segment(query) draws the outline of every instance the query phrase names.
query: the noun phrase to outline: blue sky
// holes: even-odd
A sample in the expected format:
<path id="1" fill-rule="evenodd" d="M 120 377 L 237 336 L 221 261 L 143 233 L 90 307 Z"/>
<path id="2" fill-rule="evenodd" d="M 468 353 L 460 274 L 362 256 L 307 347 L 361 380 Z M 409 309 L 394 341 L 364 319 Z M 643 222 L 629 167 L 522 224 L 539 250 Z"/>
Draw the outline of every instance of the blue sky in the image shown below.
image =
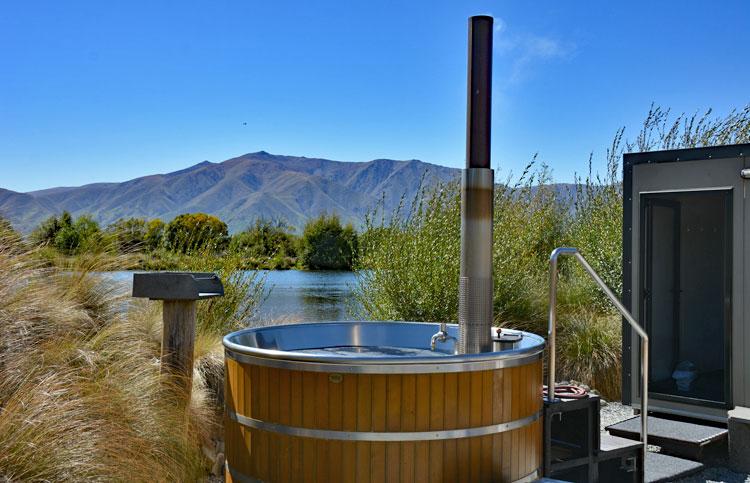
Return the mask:
<path id="1" fill-rule="evenodd" d="M 368 2 L 154 1 L 3 1 L 0 16 L 0 187 L 21 191 L 102 181 L 121 181 L 143 175 L 177 170 L 205 160 L 216 162 L 255 150 L 360 162 L 377 158 L 418 159 L 459 168 L 464 163 L 467 17 L 476 13 L 496 16 L 493 115 L 493 165 L 505 173 L 519 171 L 536 151 L 552 167 L 557 181 L 571 181 L 575 171 L 585 171 L 589 152 L 595 152 L 598 167 L 617 127 L 624 126 L 633 135 L 652 101 L 674 110 L 692 112 L 712 107 L 721 114 L 750 102 L 750 29 L 750 2 L 643 1 L 601 2 L 372 1 Z"/>

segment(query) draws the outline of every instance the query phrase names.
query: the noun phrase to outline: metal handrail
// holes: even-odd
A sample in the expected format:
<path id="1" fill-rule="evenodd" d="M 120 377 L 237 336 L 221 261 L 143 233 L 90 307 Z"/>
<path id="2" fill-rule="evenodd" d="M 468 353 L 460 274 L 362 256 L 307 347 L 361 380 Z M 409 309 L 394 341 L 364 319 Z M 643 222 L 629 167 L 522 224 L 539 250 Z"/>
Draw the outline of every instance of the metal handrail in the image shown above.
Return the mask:
<path id="1" fill-rule="evenodd" d="M 643 465 L 645 465 L 648 449 L 647 445 L 648 431 L 648 375 L 649 339 L 647 334 L 617 297 L 575 247 L 559 247 L 552 251 L 550 258 L 550 288 L 548 342 L 549 346 L 549 361 L 548 372 L 549 376 L 548 391 L 548 401 L 552 403 L 555 399 L 555 373 L 556 369 L 555 348 L 557 307 L 557 292 L 558 258 L 563 255 L 573 255 L 629 324 L 636 332 L 641 340 L 641 383 L 642 387 L 641 394 L 641 440 L 643 444 Z"/>

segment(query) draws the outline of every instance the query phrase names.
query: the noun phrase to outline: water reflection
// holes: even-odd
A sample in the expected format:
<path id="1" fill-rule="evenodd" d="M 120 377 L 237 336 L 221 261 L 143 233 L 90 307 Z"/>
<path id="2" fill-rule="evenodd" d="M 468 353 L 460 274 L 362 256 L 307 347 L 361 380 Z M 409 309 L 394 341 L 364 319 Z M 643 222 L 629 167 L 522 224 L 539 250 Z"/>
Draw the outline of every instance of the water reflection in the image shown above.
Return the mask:
<path id="1" fill-rule="evenodd" d="M 286 271 L 265 271 L 266 277 L 265 298 L 252 322 L 265 324 L 271 323 L 311 322 L 352 320 L 357 307 L 352 291 L 356 278 L 352 272 L 308 271 L 290 270 Z M 125 289 L 129 292 L 132 286 L 132 272 L 108 272 L 101 275 L 114 281 L 123 283 Z"/>
<path id="2" fill-rule="evenodd" d="M 267 272 L 266 288 L 267 296 L 255 318 L 263 321 L 304 322 L 343 320 L 352 320 L 351 310 L 356 306 L 351 287 L 355 282 L 355 275 L 350 272 L 322 272 L 289 270 L 291 271 L 273 271 Z"/>

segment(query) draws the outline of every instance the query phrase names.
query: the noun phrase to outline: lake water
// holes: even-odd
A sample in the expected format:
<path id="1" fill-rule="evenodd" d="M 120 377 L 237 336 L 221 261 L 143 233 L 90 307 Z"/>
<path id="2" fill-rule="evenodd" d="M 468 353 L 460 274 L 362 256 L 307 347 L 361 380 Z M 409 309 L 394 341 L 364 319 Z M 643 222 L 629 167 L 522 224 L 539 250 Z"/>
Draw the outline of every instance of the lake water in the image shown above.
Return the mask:
<path id="1" fill-rule="evenodd" d="M 351 288 L 357 280 L 353 272 L 311 271 L 290 270 L 280 271 L 273 270 L 261 272 L 266 275 L 265 298 L 256 315 L 257 319 L 266 322 L 270 321 L 281 322 L 305 322 L 351 320 L 351 309 L 357 308 Z M 132 285 L 132 272 L 108 272 L 107 277 Z"/>

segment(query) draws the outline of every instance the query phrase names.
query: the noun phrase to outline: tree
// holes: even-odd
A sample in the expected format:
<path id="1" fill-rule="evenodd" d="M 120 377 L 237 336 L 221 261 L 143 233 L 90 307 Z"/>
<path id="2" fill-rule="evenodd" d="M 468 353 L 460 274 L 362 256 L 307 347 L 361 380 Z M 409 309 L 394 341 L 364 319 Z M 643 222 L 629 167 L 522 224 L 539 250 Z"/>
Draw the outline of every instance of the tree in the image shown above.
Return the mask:
<path id="1" fill-rule="evenodd" d="M 52 244 L 60 251 L 70 255 L 84 251 L 92 247 L 101 241 L 101 231 L 97 222 L 87 215 L 81 216 L 73 222 L 69 213 L 64 212 L 60 222 L 61 227 L 55 236 Z"/>
<path id="2" fill-rule="evenodd" d="M 73 254 L 94 246 L 102 240 L 101 233 L 98 223 L 89 216 L 84 215 L 75 220 L 68 211 L 63 211 L 59 217 L 51 216 L 44 221 L 32 232 L 31 237 L 32 242 L 39 245 L 49 245 L 66 254 Z"/>
<path id="3" fill-rule="evenodd" d="M 136 250 L 140 250 L 144 247 L 147 233 L 147 225 L 145 220 L 140 218 L 128 218 L 118 220 L 107 228 L 108 233 L 113 236 L 117 244 L 118 249 L 122 252 L 131 252 Z"/>
<path id="4" fill-rule="evenodd" d="M 164 233 L 164 242 L 166 247 L 171 250 L 186 253 L 194 251 L 206 250 L 219 251 L 225 249 L 228 242 L 228 226 L 217 217 L 203 213 L 180 214 L 166 226 Z"/>
<path id="5" fill-rule="evenodd" d="M 154 250 L 162 246 L 163 237 L 166 224 L 159 218 L 150 220 L 147 224 L 146 232 L 144 240 L 149 250 Z"/>
<path id="6" fill-rule="evenodd" d="M 296 257 L 295 236 L 289 232 L 288 226 L 284 223 L 279 221 L 275 222 L 264 218 L 260 218 L 255 221 L 253 226 L 249 227 L 244 231 L 233 236 L 229 246 L 230 250 L 236 252 L 243 253 L 249 256 L 261 258 L 282 257 Z"/>
<path id="7" fill-rule="evenodd" d="M 32 232 L 31 237 L 32 242 L 38 245 L 54 244 L 55 238 L 61 229 L 72 224 L 72 216 L 66 211 L 64 211 L 59 218 L 55 215 L 51 216 L 45 220 Z"/>
<path id="8" fill-rule="evenodd" d="M 300 255 L 304 266 L 309 269 L 330 270 L 351 270 L 353 265 L 358 243 L 357 235 L 351 223 L 343 227 L 337 214 L 329 216 L 324 214 L 307 223 L 304 230 L 301 242 L 301 251 Z"/>

